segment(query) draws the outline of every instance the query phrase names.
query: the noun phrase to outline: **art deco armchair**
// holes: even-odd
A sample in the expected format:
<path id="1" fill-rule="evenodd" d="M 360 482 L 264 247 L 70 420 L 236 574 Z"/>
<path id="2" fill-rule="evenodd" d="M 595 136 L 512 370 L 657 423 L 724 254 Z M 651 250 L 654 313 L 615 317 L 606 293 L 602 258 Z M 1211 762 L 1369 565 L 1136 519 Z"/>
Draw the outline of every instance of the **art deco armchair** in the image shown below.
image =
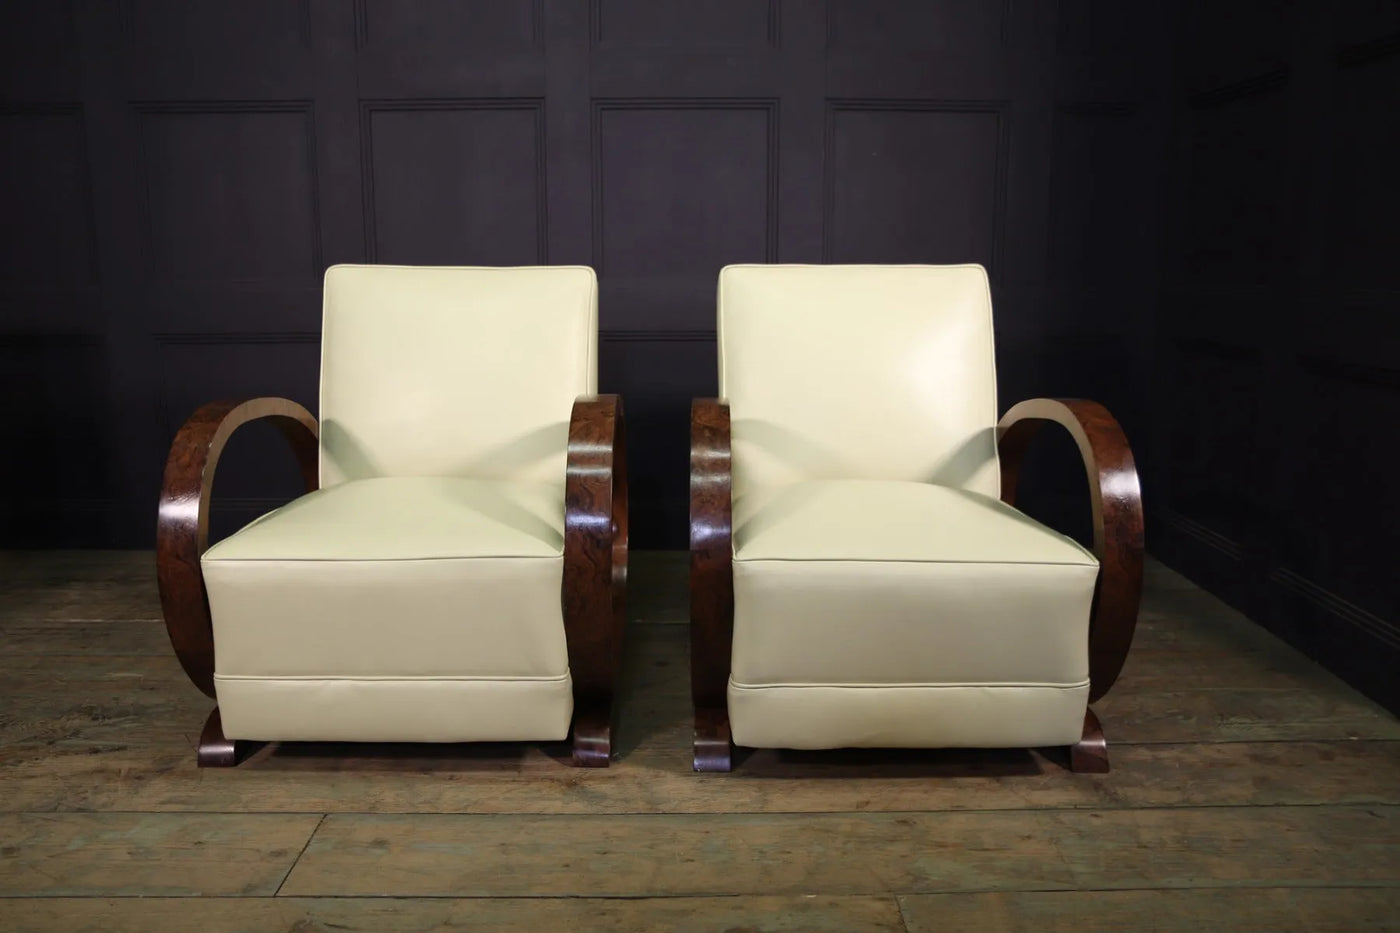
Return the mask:
<path id="1" fill-rule="evenodd" d="M 319 425 L 301 405 L 277 397 L 205 405 L 180 429 L 167 460 L 158 521 L 158 575 L 166 624 L 178 658 L 197 687 L 217 701 L 198 744 L 199 765 L 233 765 L 240 757 L 239 740 L 430 742 L 561 740 L 572 730 L 574 764 L 604 768 L 609 762 L 612 699 L 621 643 L 627 560 L 627 493 L 623 412 L 617 396 L 597 396 L 597 288 L 593 270 L 584 267 L 478 268 L 335 266 L 325 276 Z M 217 459 L 233 431 L 256 419 L 268 419 L 286 435 L 308 492 L 207 549 L 210 497 Z"/>
<path id="2" fill-rule="evenodd" d="M 1106 744 L 1089 704 L 1105 694 L 1119 673 L 1131 641 L 1141 589 L 1143 530 L 1138 478 L 1123 431 L 1103 407 L 1090 401 L 1041 399 L 1019 403 L 997 421 L 991 298 L 981 266 L 747 266 L 729 266 L 719 275 L 719 399 L 696 400 L 692 410 L 691 489 L 691 608 L 695 770 L 729 771 L 732 744 L 770 748 L 1068 746 L 1074 771 L 1107 771 Z M 1073 435 L 1087 468 L 1094 520 L 1094 553 L 1013 508 L 1021 458 L 1037 429 L 1051 421 Z"/>

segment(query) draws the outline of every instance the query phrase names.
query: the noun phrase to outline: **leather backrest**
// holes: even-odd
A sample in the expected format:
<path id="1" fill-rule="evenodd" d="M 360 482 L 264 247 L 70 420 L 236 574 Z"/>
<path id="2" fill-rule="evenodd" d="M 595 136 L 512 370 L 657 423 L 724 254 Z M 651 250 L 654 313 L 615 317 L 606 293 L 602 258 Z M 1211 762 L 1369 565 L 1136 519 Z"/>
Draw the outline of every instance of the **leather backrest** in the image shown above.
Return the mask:
<path id="1" fill-rule="evenodd" d="M 321 433 L 320 474 L 322 487 L 373 476 L 434 475 L 563 483 L 569 418 L 575 397 L 597 391 L 597 289 L 594 271 L 586 267 L 425 267 L 339 264 L 328 269 L 325 277 L 320 402 Z"/>
<path id="2" fill-rule="evenodd" d="M 719 386 L 731 409 L 735 495 L 809 479 L 886 479 L 929 482 L 998 496 L 1000 479 L 995 440 L 997 406 L 990 286 L 980 265 L 734 265 L 721 270 L 718 296 Z"/>

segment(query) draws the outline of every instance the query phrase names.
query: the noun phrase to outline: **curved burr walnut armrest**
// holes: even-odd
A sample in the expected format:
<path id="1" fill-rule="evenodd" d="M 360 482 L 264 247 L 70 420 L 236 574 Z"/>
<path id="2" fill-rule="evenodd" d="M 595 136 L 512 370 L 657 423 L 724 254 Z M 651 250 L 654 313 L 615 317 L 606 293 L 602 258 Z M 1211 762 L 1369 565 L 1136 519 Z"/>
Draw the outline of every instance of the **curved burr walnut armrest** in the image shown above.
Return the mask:
<path id="1" fill-rule="evenodd" d="M 183 425 L 173 441 L 165 468 L 157 522 L 157 572 L 163 612 L 171 643 L 186 673 L 201 691 L 213 698 L 214 651 L 211 618 L 200 563 L 201 554 L 207 549 L 210 499 L 217 462 L 230 436 L 244 423 L 269 418 L 287 439 L 297 459 L 308 492 L 318 489 L 318 426 L 315 418 L 301 405 L 283 398 L 265 397 L 242 401 L 220 401 L 201 406 Z"/>
<path id="2" fill-rule="evenodd" d="M 607 767 L 611 754 L 612 705 L 623 641 L 628 550 L 628 500 L 625 426 L 621 398 L 615 394 L 576 399 L 569 426 L 565 494 L 566 509 L 562 592 L 564 624 L 575 699 L 573 762 L 580 767 Z"/>
<path id="3" fill-rule="evenodd" d="M 997 427 L 1001 472 L 1002 500 L 1014 506 L 1021 462 L 1030 441 L 1046 422 L 1058 423 L 1070 433 L 1081 452 L 1087 473 L 1093 513 L 1094 551 L 1101 565 L 1090 621 L 1090 703 L 1105 695 L 1119 674 L 1132 641 L 1142 589 L 1144 527 L 1139 480 L 1129 444 L 1119 424 L 1103 406 L 1087 399 L 1039 399 L 1024 401 L 1009 409 Z"/>
<path id="4" fill-rule="evenodd" d="M 692 696 L 695 712 L 694 769 L 698 771 L 729 771 L 731 760 L 727 705 L 727 686 L 730 674 L 734 604 L 732 558 L 732 482 L 730 412 L 728 404 L 718 399 L 697 399 L 692 404 L 690 475 L 690 587 Z"/>

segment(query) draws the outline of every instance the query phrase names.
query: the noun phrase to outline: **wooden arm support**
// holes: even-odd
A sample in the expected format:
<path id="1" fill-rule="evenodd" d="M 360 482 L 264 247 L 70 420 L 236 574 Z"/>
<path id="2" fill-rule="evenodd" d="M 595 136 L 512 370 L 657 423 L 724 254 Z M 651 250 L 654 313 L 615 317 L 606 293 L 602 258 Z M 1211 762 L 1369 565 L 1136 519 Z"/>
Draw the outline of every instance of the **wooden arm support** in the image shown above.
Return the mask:
<path id="1" fill-rule="evenodd" d="M 628 550 L 628 500 L 625 427 L 622 402 L 616 394 L 576 399 L 569 426 L 565 497 L 566 506 L 562 597 L 566 641 L 575 698 L 574 763 L 579 766 L 606 767 L 611 757 L 612 706 L 623 641 Z"/>
<path id="2" fill-rule="evenodd" d="M 690 588 L 692 697 L 695 711 L 694 769 L 698 771 L 730 771 L 730 743 L 727 710 L 727 687 L 730 674 L 734 604 L 732 561 L 732 479 L 729 405 L 717 399 L 698 399 L 693 402 L 691 417 L 690 497 Z"/>
<path id="3" fill-rule="evenodd" d="M 202 406 L 184 423 L 173 441 L 165 468 L 156 532 L 159 591 L 168 634 L 179 661 L 195 685 L 208 696 L 214 697 L 214 652 L 211 617 L 199 559 L 207 547 L 211 492 L 218 459 L 231 435 L 245 423 L 268 418 L 287 439 L 297 459 L 307 491 L 318 489 L 318 426 L 315 418 L 301 405 L 283 398 L 265 397 L 240 402 L 220 401 Z"/>
<path id="4" fill-rule="evenodd" d="M 1014 506 L 1021 463 L 1029 443 L 1047 421 L 1064 427 L 1074 439 L 1084 460 L 1092 503 L 1094 551 L 1101 565 L 1090 621 L 1090 703 L 1105 695 L 1118 677 L 1132 641 L 1142 589 L 1144 527 L 1139 480 L 1129 444 L 1119 424 L 1101 404 L 1083 399 L 1041 399 L 1026 400 L 1009 409 L 997 426 L 1003 501 Z"/>

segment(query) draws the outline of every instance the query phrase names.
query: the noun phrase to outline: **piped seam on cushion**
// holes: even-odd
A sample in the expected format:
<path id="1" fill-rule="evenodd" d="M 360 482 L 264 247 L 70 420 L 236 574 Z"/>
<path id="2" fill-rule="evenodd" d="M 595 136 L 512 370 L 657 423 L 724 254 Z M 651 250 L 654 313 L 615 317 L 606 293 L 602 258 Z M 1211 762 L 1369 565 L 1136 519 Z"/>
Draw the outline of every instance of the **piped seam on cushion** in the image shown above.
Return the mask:
<path id="1" fill-rule="evenodd" d="M 1091 684 L 1088 679 L 1075 683 L 997 682 L 965 683 L 892 683 L 870 684 L 830 683 L 792 683 L 748 684 L 736 681 L 731 676 L 729 686 L 737 689 L 748 690 L 816 688 L 830 688 L 862 690 L 909 689 L 987 688 L 1032 688 L 1066 690 L 1074 690 L 1086 688 Z"/>
<path id="2" fill-rule="evenodd" d="M 1092 562 L 1074 561 L 1014 560 L 931 559 L 915 558 L 864 558 L 744 557 L 737 551 L 734 556 L 734 562 L 753 563 L 769 562 L 782 563 L 843 563 L 866 564 L 872 563 L 891 564 L 947 564 L 1001 566 L 1060 566 L 1081 567 L 1098 569 L 1099 563 L 1096 559 Z"/>
<path id="3" fill-rule="evenodd" d="M 570 672 L 554 676 L 516 676 L 512 677 L 436 675 L 370 676 L 362 675 L 250 675 L 224 674 L 215 672 L 215 681 L 339 682 L 473 682 L 496 683 L 531 683 L 554 684 L 570 681 Z"/>
<path id="4" fill-rule="evenodd" d="M 562 549 L 559 554 L 547 555 L 468 555 L 433 557 L 386 557 L 372 558 L 350 557 L 229 557 L 202 555 L 201 562 L 207 560 L 212 563 L 255 563 L 268 564 L 291 563 L 356 563 L 367 564 L 390 563 L 415 563 L 486 560 L 522 560 L 559 561 L 562 557 Z"/>

